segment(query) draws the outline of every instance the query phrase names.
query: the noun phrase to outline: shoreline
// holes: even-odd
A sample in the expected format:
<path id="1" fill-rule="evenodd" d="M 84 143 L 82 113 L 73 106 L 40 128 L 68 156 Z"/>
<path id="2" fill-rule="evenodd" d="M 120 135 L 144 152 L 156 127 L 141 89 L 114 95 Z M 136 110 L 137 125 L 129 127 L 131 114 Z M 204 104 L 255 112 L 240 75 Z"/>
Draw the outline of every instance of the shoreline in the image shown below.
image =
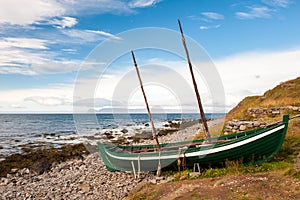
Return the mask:
<path id="1" fill-rule="evenodd" d="M 173 177 L 156 177 L 154 173 L 150 172 L 146 173 L 141 173 L 140 179 L 135 179 L 131 172 L 108 172 L 98 152 L 93 152 L 87 155 L 86 149 L 96 148 L 93 146 L 83 149 L 76 153 L 72 152 L 79 146 L 74 145 L 73 148 L 67 148 L 61 151 L 64 159 L 59 159 L 47 164 L 46 167 L 41 165 L 42 170 L 31 168 L 21 168 L 11 167 L 6 176 L 2 176 L 0 180 L 0 195 L 4 198 L 13 198 L 17 199 L 24 198 L 46 198 L 55 199 L 59 198 L 64 199 L 78 199 L 82 198 L 93 199 L 121 199 L 127 196 L 134 188 L 147 183 L 163 183 L 169 181 Z M 178 140 L 186 140 L 195 135 L 201 124 L 194 124 L 194 125 L 175 132 L 160 136 L 160 141 L 168 142 L 172 138 Z M 211 126 L 221 119 L 208 122 Z M 150 142 L 154 142 L 150 139 L 142 141 Z M 43 164 L 42 159 L 36 163 Z M 59 149 L 54 149 L 54 151 L 59 152 Z M 54 157 L 57 157 L 57 154 L 53 153 Z M 40 151 L 36 154 L 42 154 Z M 48 152 L 45 148 L 43 151 Z M 51 156 L 47 159 L 50 161 Z"/>
<path id="2" fill-rule="evenodd" d="M 83 199 L 121 199 L 128 195 L 130 191 L 140 183 L 143 182 L 149 182 L 154 176 L 154 174 L 148 173 L 141 174 L 141 179 L 134 179 L 132 173 L 120 172 L 110 172 L 106 170 L 106 168 L 101 159 L 99 153 L 94 153 L 86 156 L 82 159 L 72 159 L 52 166 L 50 170 L 39 175 L 34 174 L 31 170 L 25 168 L 21 170 L 15 170 L 6 177 L 2 177 L 0 183 L 0 196 L 5 199 L 25 199 Z"/>

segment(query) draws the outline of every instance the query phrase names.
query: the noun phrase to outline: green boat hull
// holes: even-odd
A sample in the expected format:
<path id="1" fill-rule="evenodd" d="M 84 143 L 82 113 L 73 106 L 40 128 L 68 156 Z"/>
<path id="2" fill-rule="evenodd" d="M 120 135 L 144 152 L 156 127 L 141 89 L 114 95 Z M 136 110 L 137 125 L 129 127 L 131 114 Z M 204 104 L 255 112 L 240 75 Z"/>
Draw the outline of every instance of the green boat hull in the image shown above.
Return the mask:
<path id="1" fill-rule="evenodd" d="M 285 137 L 288 126 L 289 116 L 285 115 L 282 122 L 264 129 L 258 129 L 236 134 L 232 134 L 227 136 L 223 136 L 216 138 L 212 138 L 213 143 L 209 144 L 201 144 L 203 140 L 186 141 L 182 142 L 174 143 L 161 144 L 162 149 L 159 151 L 154 151 L 150 152 L 146 149 L 154 149 L 155 145 L 124 146 L 120 146 L 109 144 L 98 143 L 99 150 L 103 161 L 109 171 L 156 171 L 159 165 L 162 168 L 174 166 L 177 166 L 177 160 L 180 159 L 185 162 L 187 166 L 193 166 L 195 162 L 203 165 L 207 165 L 221 163 L 227 160 L 240 160 L 246 163 L 250 162 L 256 164 L 267 161 L 274 157 L 280 149 Z M 223 141 L 217 144 L 216 141 Z"/>

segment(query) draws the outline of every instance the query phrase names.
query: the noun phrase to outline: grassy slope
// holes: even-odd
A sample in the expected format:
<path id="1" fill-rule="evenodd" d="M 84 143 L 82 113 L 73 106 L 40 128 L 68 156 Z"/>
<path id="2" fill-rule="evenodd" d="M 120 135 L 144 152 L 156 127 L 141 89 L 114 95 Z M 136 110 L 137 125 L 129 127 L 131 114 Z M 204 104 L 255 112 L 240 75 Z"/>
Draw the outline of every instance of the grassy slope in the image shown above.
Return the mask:
<path id="1" fill-rule="evenodd" d="M 229 112 L 226 117 L 226 120 L 235 119 L 245 119 L 249 118 L 246 113 L 248 108 L 266 107 L 266 108 L 270 107 L 289 106 L 300 106 L 300 77 L 280 84 L 274 88 L 266 92 L 261 96 L 253 96 L 247 97 L 241 101 L 238 105 Z"/>
<path id="2" fill-rule="evenodd" d="M 243 181 L 251 179 L 254 176 L 263 176 L 261 180 L 268 179 L 266 186 L 270 186 L 269 189 L 260 188 L 262 183 L 250 181 L 243 182 L 238 188 L 249 185 L 250 189 L 240 193 L 229 193 L 225 199 L 263 199 L 268 198 L 272 199 L 291 198 L 300 198 L 300 186 L 299 188 L 300 173 L 293 170 L 294 159 L 300 153 L 300 117 L 289 122 L 289 127 L 287 135 L 280 151 L 276 156 L 273 161 L 269 163 L 265 163 L 261 166 L 242 167 L 238 166 L 228 166 L 224 168 L 209 169 L 203 172 L 199 180 L 189 180 L 157 185 L 148 185 L 127 198 L 129 199 L 160 199 L 164 196 L 172 196 L 180 188 L 184 187 L 187 192 L 170 199 L 223 199 L 225 193 L 233 189 L 233 187 L 226 188 L 219 186 L 218 182 L 226 184 L 233 182 L 239 179 L 236 175 Z M 300 76 L 299 78 L 285 82 L 266 92 L 261 96 L 257 96 L 247 97 L 228 113 L 226 117 L 226 121 L 234 119 L 249 119 L 247 112 L 248 108 L 266 107 L 293 106 L 300 106 Z M 196 187 L 192 190 L 205 191 L 206 196 L 201 196 L 204 192 L 199 192 L 189 191 L 192 184 Z M 275 179 L 269 178 L 270 174 L 277 174 Z M 289 189 L 291 190 L 287 196 L 282 195 Z M 268 118 L 269 121 L 278 121 L 278 117 L 273 119 Z M 214 185 L 210 191 L 206 186 Z M 280 185 L 279 183 L 284 180 L 286 184 Z M 278 191 L 278 194 L 273 193 L 274 190 Z M 256 191 L 264 191 L 261 194 Z M 220 196 L 216 195 L 219 190 Z M 172 188 L 178 188 L 173 191 Z M 208 177 L 214 177 L 213 179 Z"/>
<path id="3" fill-rule="evenodd" d="M 300 106 L 300 77 L 280 84 L 274 88 L 266 92 L 261 96 L 251 96 L 244 99 L 235 107 L 228 113 L 226 117 L 226 121 L 234 119 L 251 119 L 252 117 L 247 114 L 248 108 L 256 108 L 260 107 L 267 108 L 271 107 L 292 106 Z M 282 157 L 290 160 L 295 158 L 300 151 L 300 118 L 289 121 L 289 126 L 285 141 L 277 157 Z M 276 121 L 280 120 L 281 116 L 280 117 L 263 119 L 261 120 Z M 289 111 L 290 116 L 292 116 L 299 113 Z"/>

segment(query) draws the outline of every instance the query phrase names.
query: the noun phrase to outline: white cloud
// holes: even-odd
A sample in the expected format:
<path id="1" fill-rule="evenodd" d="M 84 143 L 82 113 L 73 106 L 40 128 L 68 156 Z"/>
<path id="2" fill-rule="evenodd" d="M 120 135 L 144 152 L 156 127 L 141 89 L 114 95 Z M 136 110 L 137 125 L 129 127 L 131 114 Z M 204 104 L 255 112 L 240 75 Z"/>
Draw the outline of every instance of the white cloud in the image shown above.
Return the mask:
<path id="1" fill-rule="evenodd" d="M 162 0 L 134 0 L 130 2 L 129 5 L 130 7 L 135 8 L 141 8 L 155 5 L 157 3 Z"/>
<path id="2" fill-rule="evenodd" d="M 40 51 L 43 50 L 48 50 L 47 44 L 51 42 L 46 40 L 31 38 L 4 38 L 0 40 L 0 74 L 13 74 L 34 75 L 42 73 L 46 74 L 49 73 L 63 73 L 73 71 L 78 69 L 80 61 L 74 60 L 68 60 L 58 57 L 56 53 L 49 51 Z"/>
<path id="3" fill-rule="evenodd" d="M 20 109 L 27 108 L 19 104 L 13 104 L 12 103 L 11 108 L 18 109 Z"/>
<path id="4" fill-rule="evenodd" d="M 11 0 L 7 1 L 0 1 L 0 24 L 5 24 L 18 25 L 25 26 L 38 23 L 46 23 L 52 22 L 59 27 L 70 27 L 75 25 L 77 21 L 73 18 L 67 16 L 72 15 L 80 15 L 110 13 L 116 14 L 129 13 L 135 13 L 134 8 L 144 7 L 148 7 L 153 5 L 159 2 L 161 0 L 134 0 L 130 1 L 114 0 L 84 0 L 80 1 L 68 0 L 28 0 L 24 1 L 16 0 Z M 56 18 L 62 18 L 60 20 Z"/>
<path id="5" fill-rule="evenodd" d="M 71 29 L 69 30 L 63 30 L 63 33 L 68 36 L 72 38 L 77 38 L 83 41 L 87 42 L 91 42 L 98 41 L 108 38 L 117 39 L 115 40 L 119 40 L 122 39 L 110 33 L 102 31 L 92 30 L 85 30 Z"/>
<path id="6" fill-rule="evenodd" d="M 200 27 L 201 30 L 205 30 L 214 28 L 218 28 L 222 26 L 219 24 L 218 25 L 210 26 L 203 26 L 205 25 L 201 26 Z"/>
<path id="7" fill-rule="evenodd" d="M 49 21 L 49 24 L 53 25 L 58 28 L 67 28 L 65 27 L 69 28 L 75 26 L 78 22 L 76 18 L 70 17 L 63 17 L 59 19 L 56 18 Z"/>
<path id="8" fill-rule="evenodd" d="M 1 66 L 1 63 L 0 65 L 0 74 L 14 74 L 31 75 L 36 75 L 36 73 L 32 70 L 28 68 L 24 68 L 16 66 Z"/>
<path id="9" fill-rule="evenodd" d="M 1 98 L 0 100 L 0 104 L 2 108 L 0 112 L 16 112 L 14 111 L 23 112 L 68 112 L 72 111 L 72 103 L 71 105 L 73 94 L 73 85 L 61 84 L 63 85 L 52 85 L 47 87 L 39 88 L 18 89 L 8 90 L 0 90 L 0 94 Z"/>
<path id="10" fill-rule="evenodd" d="M 202 12 L 201 14 L 205 17 L 212 20 L 223 20 L 224 18 L 225 17 L 221 14 L 214 12 Z"/>
<path id="11" fill-rule="evenodd" d="M 269 89 L 273 88 L 281 82 L 289 80 L 300 76 L 300 57 L 300 48 L 274 52 L 249 52 L 233 55 L 220 59 L 214 61 L 223 82 L 226 98 L 226 108 L 230 109 L 245 97 L 251 95 L 260 95 Z M 177 72 L 186 82 L 192 88 L 189 71 L 184 61 L 174 61 L 158 59 L 151 59 L 140 62 L 142 76 L 148 99 L 152 107 L 159 106 L 161 110 L 170 110 L 175 109 L 180 110 L 184 106 L 192 110 L 197 111 L 196 107 L 189 107 L 196 104 L 193 92 L 189 95 L 180 95 L 184 97 L 179 102 L 176 96 L 177 92 L 173 90 L 169 84 L 175 83 L 181 92 L 185 92 L 178 83 L 178 77 L 174 76 L 169 72 Z M 62 86 L 50 86 L 49 88 L 14 90 L 0 91 L 1 98 L 0 103 L 2 112 L 6 112 L 14 109 L 18 109 L 22 111 L 41 111 L 72 112 L 73 85 L 64 85 Z M 101 108 L 109 107 L 112 101 L 120 102 L 118 98 L 113 98 L 118 92 L 122 92 L 126 84 L 134 84 L 133 91 L 126 95 L 129 97 L 127 106 L 130 108 L 143 108 L 144 104 L 134 69 L 129 72 L 127 68 L 124 73 L 121 69 L 119 73 L 111 74 L 109 78 L 100 80 L 98 87 L 93 100 L 96 103 L 94 108 Z M 207 86 L 200 76 L 195 73 L 203 102 L 206 110 L 211 104 L 210 97 Z M 146 68 L 143 66 L 154 64 L 158 63 L 163 66 L 171 66 L 170 70 L 161 70 L 150 66 Z M 77 101 L 76 106 L 89 107 L 92 99 Z M 167 85 L 153 84 L 154 82 L 162 83 L 168 81 Z M 198 64 L 192 61 L 195 66 Z M 88 87 L 91 84 L 85 83 Z M 203 66 L 201 62 L 198 66 Z"/>
<path id="12" fill-rule="evenodd" d="M 202 30 L 206 30 L 210 28 L 207 26 L 200 26 L 201 31 Z"/>
<path id="13" fill-rule="evenodd" d="M 262 2 L 266 4 L 271 6 L 278 7 L 286 8 L 290 5 L 291 1 L 289 0 L 262 0 Z"/>
<path id="14" fill-rule="evenodd" d="M 227 100 L 227 104 L 230 108 L 235 105 L 245 97 L 251 95 L 262 95 L 266 91 L 273 88 L 281 82 L 296 78 L 300 76 L 300 56 L 299 58 L 300 48 L 296 49 L 274 52 L 250 52 L 231 56 L 221 59 L 215 61 L 215 65 L 216 65 L 223 81 Z"/>
<path id="15" fill-rule="evenodd" d="M 273 11 L 273 10 L 265 6 L 250 6 L 246 8 L 248 8 L 248 12 L 236 12 L 235 14 L 238 19 L 246 19 L 263 18 L 270 18 Z"/>
<path id="16" fill-rule="evenodd" d="M 102 31 L 90 30 L 84 30 L 88 33 L 92 33 L 103 36 L 112 38 L 117 40 L 121 40 L 122 39 L 110 33 Z"/>
<path id="17" fill-rule="evenodd" d="M 44 0 L 28 0 L 24 1 L 16 0 L 10 0 L 8 1 L 0 1 L 0 24 L 24 25 L 23 26 L 27 25 L 53 17 L 62 15 L 66 11 L 57 1 L 51 0 L 46 1 Z"/>
<path id="18" fill-rule="evenodd" d="M 22 48 L 39 49 L 48 49 L 46 45 L 47 45 L 48 41 L 40 39 L 32 38 L 19 38 L 5 37 L 7 38 L 2 38 L 2 40 L 0 40 L 0 49 L 10 48 L 13 47 Z"/>
<path id="19" fill-rule="evenodd" d="M 16 74 L 31 75 L 42 74 L 61 73 L 70 72 L 78 69 L 79 67 L 80 61 L 72 60 L 61 59 L 55 58 L 56 54 L 50 52 L 34 51 L 30 49 L 18 48 L 11 47 L 11 48 L 8 47 L 3 49 L 0 48 L 0 74 Z"/>
<path id="20" fill-rule="evenodd" d="M 48 74 L 65 73 L 75 71 L 79 69 L 79 66 L 81 61 L 71 60 L 67 60 L 63 59 L 59 60 L 55 60 L 46 58 L 43 58 L 40 63 L 34 63 L 34 61 L 31 65 L 31 69 L 38 74 Z"/>
<path id="21" fill-rule="evenodd" d="M 282 51 L 248 52 L 230 56 L 220 59 L 214 61 L 222 80 L 225 91 L 226 104 L 225 105 L 226 109 L 229 110 L 247 96 L 257 95 L 261 95 L 268 90 L 273 88 L 281 82 L 296 78 L 300 75 L 300 48 Z M 175 97 L 176 93 L 170 92 L 172 88 L 170 83 L 175 82 L 179 86 L 179 79 L 167 70 L 165 71 L 151 66 L 152 71 L 141 71 L 142 77 L 147 95 L 148 99 L 152 106 L 172 107 L 196 105 L 194 98 L 189 98 L 195 94 L 193 93 L 190 95 L 180 95 L 188 97 L 181 99 L 180 105 Z M 123 91 L 122 87 L 126 88 L 126 83 L 131 84 L 136 83 L 135 89 L 131 94 L 127 93 L 123 96 L 130 95 L 130 107 L 143 106 L 143 100 L 134 71 L 132 73 L 124 72 L 115 75 L 106 80 L 101 80 L 101 84 L 95 96 L 110 99 L 112 99 L 113 95 Z M 186 82 L 192 88 L 189 72 L 184 61 L 171 61 L 159 59 L 146 60 L 140 64 L 140 70 L 145 70 L 144 65 L 159 64 L 163 66 L 171 66 L 171 72 L 176 71 Z M 212 105 L 210 94 L 208 90 L 210 86 L 206 84 L 200 76 L 195 72 L 203 103 L 206 109 Z M 192 61 L 194 66 L 203 66 L 203 63 L 196 63 Z M 164 83 L 165 79 L 169 81 L 167 85 L 154 84 L 157 83 Z M 121 101 L 122 98 L 113 100 Z M 128 77 L 123 76 L 127 74 Z M 126 81 L 127 79 L 132 81 Z"/>
<path id="22" fill-rule="evenodd" d="M 39 104 L 43 106 L 57 106 L 70 104 L 70 100 L 66 98 L 50 96 L 42 97 L 44 96 L 32 96 L 24 99 L 24 101 L 31 101 L 35 103 Z"/>

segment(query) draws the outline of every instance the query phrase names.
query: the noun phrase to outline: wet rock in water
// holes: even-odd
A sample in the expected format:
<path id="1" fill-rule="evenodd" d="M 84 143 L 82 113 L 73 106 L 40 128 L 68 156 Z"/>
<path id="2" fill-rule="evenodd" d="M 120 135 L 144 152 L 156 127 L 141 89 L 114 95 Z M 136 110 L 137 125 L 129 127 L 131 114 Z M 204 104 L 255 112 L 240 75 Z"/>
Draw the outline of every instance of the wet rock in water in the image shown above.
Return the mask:
<path id="1" fill-rule="evenodd" d="M 127 139 L 125 137 L 121 136 L 120 137 L 112 139 L 111 142 L 115 144 L 124 144 L 128 143 Z"/>
<path id="2" fill-rule="evenodd" d="M 68 160 L 68 159 L 81 158 L 83 154 L 88 154 L 87 150 L 83 144 L 76 144 L 74 145 L 66 145 L 59 149 L 52 148 L 48 149 L 38 149 L 29 153 L 21 154 L 14 154 L 7 157 L 2 161 L 0 161 L 0 177 L 5 177 L 7 173 L 9 173 L 10 172 L 12 168 L 16 168 L 20 169 L 27 168 L 32 169 L 33 166 L 36 165 L 36 169 L 37 173 L 42 173 L 37 169 L 43 167 L 41 166 L 45 166 L 49 164 L 48 169 L 52 163 L 57 162 L 59 163 Z M 44 161 L 49 163 L 47 164 L 44 163 L 43 165 L 39 162 L 45 162 Z M 41 165 L 40 167 L 38 166 Z"/>
<path id="3" fill-rule="evenodd" d="M 110 135 L 105 136 L 108 137 L 106 138 L 110 140 L 115 138 L 112 134 Z"/>
<path id="4" fill-rule="evenodd" d="M 128 131 L 128 130 L 124 128 L 124 129 L 121 130 L 122 133 L 127 133 Z"/>
<path id="5" fill-rule="evenodd" d="M 112 135 L 112 131 L 107 131 L 103 133 L 103 134 L 107 136 L 108 135 Z"/>
<path id="6" fill-rule="evenodd" d="M 104 133 L 104 134 L 108 140 L 110 140 L 116 137 L 113 136 L 113 132 L 111 131 L 107 131 L 105 132 Z"/>
<path id="7" fill-rule="evenodd" d="M 174 128 L 179 129 L 181 125 L 181 122 L 177 122 L 169 121 L 169 126 L 170 128 Z"/>

